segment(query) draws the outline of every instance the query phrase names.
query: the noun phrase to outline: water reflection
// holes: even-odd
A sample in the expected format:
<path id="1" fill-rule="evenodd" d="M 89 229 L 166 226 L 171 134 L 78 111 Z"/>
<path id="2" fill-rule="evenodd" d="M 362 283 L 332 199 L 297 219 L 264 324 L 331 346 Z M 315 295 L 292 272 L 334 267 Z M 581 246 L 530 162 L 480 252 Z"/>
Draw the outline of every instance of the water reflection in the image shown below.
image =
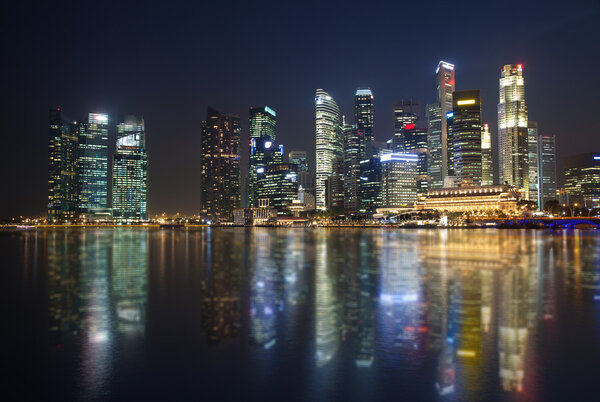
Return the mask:
<path id="1" fill-rule="evenodd" d="M 564 322 L 593 325 L 595 338 L 585 338 L 595 349 L 600 329 L 600 236 L 595 232 L 574 231 L 319 229 L 211 229 L 195 231 L 165 230 L 101 229 L 97 230 L 53 230 L 27 236 L 25 261 L 34 261 L 39 241 L 45 242 L 47 265 L 47 304 L 49 344 L 55 350 L 76 349 L 78 365 L 74 377 L 87 398 L 106 397 L 116 382 L 115 372 L 127 372 L 130 363 L 139 368 L 156 347 L 148 338 L 146 322 L 152 321 L 158 330 L 182 343 L 181 349 L 196 351 L 187 364 L 219 364 L 226 350 L 237 348 L 230 362 L 248 361 L 248 379 L 257 378 L 253 368 L 261 367 L 260 381 L 287 382 L 281 376 L 293 374 L 299 389 L 307 389 L 307 399 L 324 392 L 336 398 L 378 399 L 374 389 L 392 389 L 397 381 L 409 381 L 402 386 L 429 395 L 450 395 L 457 399 L 477 399 L 489 392 L 507 396 L 523 394 L 529 399 L 539 398 L 544 366 L 555 354 L 541 355 L 542 345 L 553 345 L 564 336 Z M 185 334 L 166 326 L 182 320 L 198 324 L 199 331 L 192 325 Z M 138 350 L 125 365 L 124 356 L 131 349 Z M 196 345 L 206 344 L 214 353 L 209 355 Z M 28 262 L 24 275 L 32 271 Z M 149 304 L 162 308 L 149 310 Z"/>

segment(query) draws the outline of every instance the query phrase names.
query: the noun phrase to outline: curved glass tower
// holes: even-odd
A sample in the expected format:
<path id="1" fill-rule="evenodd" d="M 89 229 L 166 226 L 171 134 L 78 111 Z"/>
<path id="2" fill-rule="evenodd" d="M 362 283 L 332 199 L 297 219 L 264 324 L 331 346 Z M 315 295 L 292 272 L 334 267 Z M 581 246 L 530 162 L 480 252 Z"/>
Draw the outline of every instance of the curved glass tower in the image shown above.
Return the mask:
<path id="1" fill-rule="evenodd" d="M 327 179 L 333 172 L 333 162 L 334 158 L 343 156 L 343 139 L 341 127 L 341 119 L 340 110 L 337 104 L 334 100 L 328 93 L 321 89 L 317 89 L 315 98 L 316 110 L 316 204 L 318 209 L 325 209 L 326 205 L 325 192 L 325 183 Z"/>

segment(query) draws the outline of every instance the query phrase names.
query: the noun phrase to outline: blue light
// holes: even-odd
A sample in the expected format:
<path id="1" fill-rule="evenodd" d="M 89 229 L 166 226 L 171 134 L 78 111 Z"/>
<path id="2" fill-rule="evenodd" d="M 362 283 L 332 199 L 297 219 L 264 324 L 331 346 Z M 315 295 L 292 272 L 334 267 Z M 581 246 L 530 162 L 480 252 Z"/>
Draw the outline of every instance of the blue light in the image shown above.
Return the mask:
<path id="1" fill-rule="evenodd" d="M 454 114 L 453 112 L 448 112 L 446 115 L 447 118 L 453 118 Z"/>

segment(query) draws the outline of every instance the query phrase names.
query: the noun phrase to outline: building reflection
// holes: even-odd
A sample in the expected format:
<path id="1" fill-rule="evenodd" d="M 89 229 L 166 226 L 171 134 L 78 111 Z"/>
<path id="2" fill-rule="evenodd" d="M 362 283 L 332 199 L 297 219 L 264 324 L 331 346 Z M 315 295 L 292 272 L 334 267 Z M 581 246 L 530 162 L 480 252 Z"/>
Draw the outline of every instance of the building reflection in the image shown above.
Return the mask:
<path id="1" fill-rule="evenodd" d="M 318 367 L 324 366 L 333 358 L 339 349 L 342 326 L 342 305 L 340 295 L 340 287 L 338 270 L 344 258 L 343 254 L 345 247 L 341 246 L 339 239 L 333 239 L 324 231 L 318 231 L 315 235 L 315 299 L 316 363 Z M 328 243 L 336 242 L 332 245 Z"/>
<path id="2" fill-rule="evenodd" d="M 375 316 L 377 304 L 378 291 L 377 293 L 379 261 L 380 252 L 382 245 L 382 237 L 368 232 L 362 232 L 359 239 L 358 250 L 359 257 L 358 272 L 359 289 L 358 308 L 358 347 L 355 362 L 358 367 L 371 367 L 374 359 L 375 327 Z"/>
<path id="3" fill-rule="evenodd" d="M 225 339 L 239 336 L 241 324 L 241 289 L 243 261 L 245 261 L 244 253 L 248 249 L 244 245 L 244 233 L 240 231 L 232 231 L 226 234 L 214 235 L 215 230 L 207 229 L 201 239 L 200 267 L 202 270 L 201 287 L 202 307 L 202 325 L 209 345 L 213 345 Z"/>

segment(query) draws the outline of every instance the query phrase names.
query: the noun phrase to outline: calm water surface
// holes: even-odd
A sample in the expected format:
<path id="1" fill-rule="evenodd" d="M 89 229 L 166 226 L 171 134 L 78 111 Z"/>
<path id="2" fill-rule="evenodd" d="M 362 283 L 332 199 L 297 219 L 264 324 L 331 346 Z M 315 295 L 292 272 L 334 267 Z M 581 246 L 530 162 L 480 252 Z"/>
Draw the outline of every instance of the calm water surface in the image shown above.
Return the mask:
<path id="1" fill-rule="evenodd" d="M 600 353 L 600 231 L 320 229 L 233 228 L 189 230 L 130 229 L 55 229 L 24 231 L 0 231 L 1 287 L 4 328 L 3 360 L 11 373 L 3 376 L 4 394 L 15 400 L 119 400 L 128 399 L 201 400 L 353 401 L 405 400 L 598 400 Z"/>

